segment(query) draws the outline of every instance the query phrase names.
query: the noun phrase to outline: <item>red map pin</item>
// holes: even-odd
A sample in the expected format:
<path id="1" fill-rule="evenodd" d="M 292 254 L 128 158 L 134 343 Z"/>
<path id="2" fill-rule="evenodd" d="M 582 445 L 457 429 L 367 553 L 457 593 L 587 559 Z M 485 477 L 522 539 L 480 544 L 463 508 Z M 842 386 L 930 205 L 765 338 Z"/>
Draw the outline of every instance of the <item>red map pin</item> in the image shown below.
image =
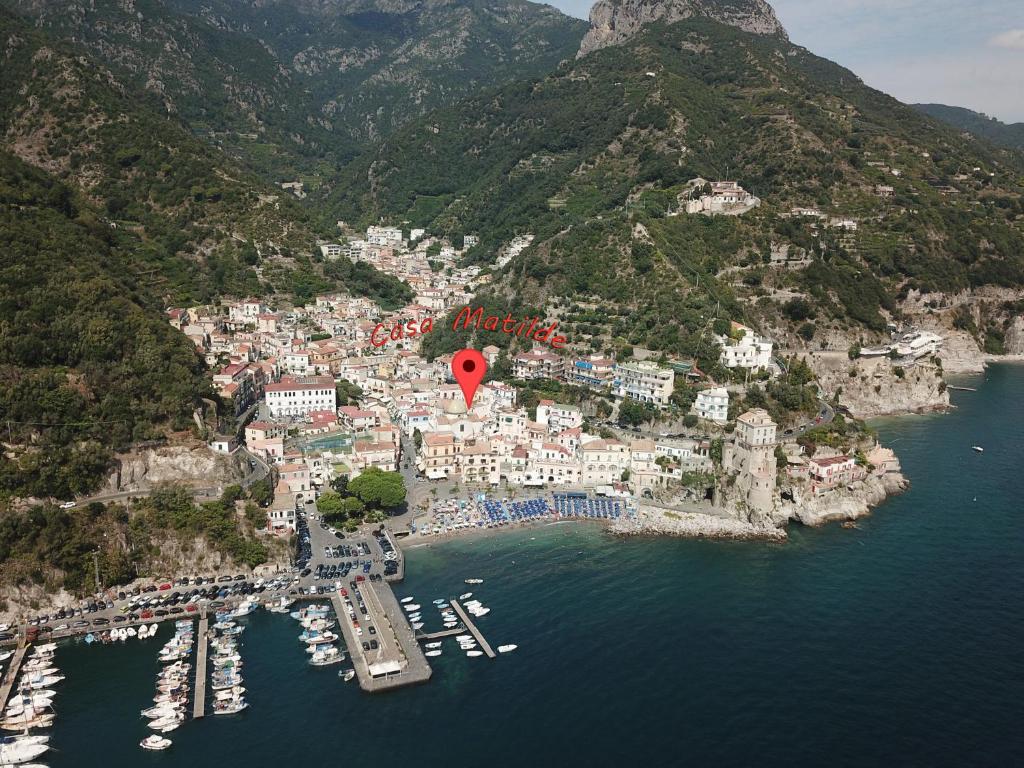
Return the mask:
<path id="1" fill-rule="evenodd" d="M 486 372 L 486 360 L 478 350 L 466 348 L 455 354 L 452 361 L 452 372 L 463 393 L 468 410 L 471 406 L 474 395 Z"/>

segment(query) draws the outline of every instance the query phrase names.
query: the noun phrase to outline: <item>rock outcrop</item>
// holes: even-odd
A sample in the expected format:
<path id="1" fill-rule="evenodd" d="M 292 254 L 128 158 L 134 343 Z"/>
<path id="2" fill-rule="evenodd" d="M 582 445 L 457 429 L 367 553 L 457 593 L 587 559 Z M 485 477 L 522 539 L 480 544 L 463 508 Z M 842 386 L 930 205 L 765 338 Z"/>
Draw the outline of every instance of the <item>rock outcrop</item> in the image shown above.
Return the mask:
<path id="1" fill-rule="evenodd" d="M 949 406 L 949 396 L 944 383 L 942 370 L 929 361 L 923 360 L 912 366 L 902 367 L 886 358 L 864 358 L 851 361 L 846 353 L 820 352 L 810 355 L 809 362 L 828 398 L 839 392 L 839 402 L 858 418 L 869 418 L 886 415 L 943 410 Z"/>
<path id="2" fill-rule="evenodd" d="M 172 483 L 199 488 L 211 488 L 240 481 L 246 474 L 238 459 L 214 453 L 204 445 L 194 447 L 180 446 L 154 448 L 117 456 L 117 467 L 108 480 L 104 491 L 109 493 L 150 490 L 163 483 Z"/>
<path id="3" fill-rule="evenodd" d="M 796 503 L 783 505 L 779 511 L 786 516 L 786 520 L 793 520 L 809 526 L 814 526 L 838 520 L 853 520 L 868 514 L 871 508 L 879 504 L 889 496 L 904 491 L 909 483 L 901 473 L 892 472 L 881 475 L 872 475 L 854 484 L 848 488 L 838 488 L 822 496 L 801 498 Z"/>
<path id="4" fill-rule="evenodd" d="M 678 512 L 641 504 L 635 520 L 624 517 L 617 520 L 609 527 L 611 532 L 620 535 L 663 535 L 696 538 L 785 540 L 788 536 L 783 528 L 770 525 L 753 524 L 736 518 L 689 512 Z"/>
<path id="5" fill-rule="evenodd" d="M 577 57 L 582 57 L 595 50 L 620 43 L 637 34 L 644 25 L 659 21 L 670 23 L 694 17 L 704 17 L 759 34 L 787 36 L 785 30 L 769 4 L 763 0 L 638 0 L 597 0 L 590 12 L 590 29 L 583 38 Z"/>

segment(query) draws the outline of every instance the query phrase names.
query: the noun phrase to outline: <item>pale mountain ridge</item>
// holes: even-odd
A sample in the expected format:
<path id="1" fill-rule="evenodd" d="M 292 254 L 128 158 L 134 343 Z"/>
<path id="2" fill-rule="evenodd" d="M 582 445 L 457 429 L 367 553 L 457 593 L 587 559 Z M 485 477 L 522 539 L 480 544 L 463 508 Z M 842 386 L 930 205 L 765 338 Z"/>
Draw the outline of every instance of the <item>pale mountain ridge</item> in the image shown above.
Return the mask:
<path id="1" fill-rule="evenodd" d="M 582 41 L 577 57 L 582 57 L 595 50 L 624 42 L 639 33 L 645 25 L 655 22 L 671 23 L 695 17 L 702 17 L 733 26 L 750 33 L 780 36 L 788 40 L 787 33 L 770 5 L 764 0 L 598 0 L 591 9 L 589 17 L 591 27 Z"/>

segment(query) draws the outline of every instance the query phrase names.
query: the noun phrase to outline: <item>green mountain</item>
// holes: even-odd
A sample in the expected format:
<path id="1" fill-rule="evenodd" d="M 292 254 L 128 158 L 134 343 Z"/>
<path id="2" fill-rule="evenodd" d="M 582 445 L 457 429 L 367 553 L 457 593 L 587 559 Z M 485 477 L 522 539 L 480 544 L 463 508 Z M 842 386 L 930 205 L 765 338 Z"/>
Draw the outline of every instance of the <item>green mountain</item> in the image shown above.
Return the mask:
<path id="1" fill-rule="evenodd" d="M 149 280 L 139 275 L 135 255 L 141 248 L 140 235 L 114 228 L 73 189 L 4 152 L 0 152 L 0 333 L 0 420 L 5 427 L 0 455 L 0 495 L 69 497 L 92 490 L 106 473 L 112 450 L 188 427 L 200 394 L 207 392 L 202 363 L 190 341 L 167 324 L 162 305 Z"/>
<path id="2" fill-rule="evenodd" d="M 374 287 L 364 280 L 345 281 L 344 264 L 335 265 L 336 277 L 329 277 L 308 257 L 316 239 L 308 212 L 290 195 L 265 183 L 192 134 L 175 116 L 156 111 L 133 88 L 75 48 L 47 38 L 7 11 L 0 10 L 0 33 L 5 41 L 4 76 L 0 84 L 0 147 L 83 191 L 109 226 L 132 231 L 140 236 L 129 267 L 137 274 L 146 277 L 167 303 L 205 302 L 221 295 L 284 293 L 306 298 L 316 291 L 339 287 L 339 279 L 357 293 L 380 292 L 402 294 L 405 289 L 382 274 L 374 278 Z"/>
<path id="3" fill-rule="evenodd" d="M 518 0 L 357 0 L 240 2 L 236 0 L 2 0 L 49 34 L 83 46 L 120 78 L 165 112 L 178 115 L 196 132 L 276 182 L 303 180 L 309 192 L 330 175 L 332 167 L 353 157 L 359 149 L 414 117 L 484 88 L 544 72 L 575 53 L 587 25 L 546 6 Z"/>
<path id="4" fill-rule="evenodd" d="M 1024 151 L 1024 123 L 1007 124 L 981 113 L 964 108 L 939 104 L 913 104 L 914 108 L 937 119 L 1001 146 Z"/>
<path id="5" fill-rule="evenodd" d="M 774 34 L 755 34 L 708 19 L 694 18 L 669 25 L 656 23 L 624 41 L 567 63 L 546 77 L 514 84 L 443 109 L 401 130 L 347 170 L 331 203 L 342 218 L 389 216 L 455 235 L 474 232 L 482 239 L 469 258 L 487 262 L 514 234 L 535 234 L 534 244 L 504 268 L 495 290 L 561 313 L 576 339 L 592 338 L 596 349 L 622 343 L 693 354 L 712 310 L 730 317 L 779 319 L 788 300 L 799 297 L 801 334 L 812 339 L 820 325 L 851 334 L 880 331 L 910 290 L 960 290 L 982 285 L 1024 286 L 1020 156 L 962 136 L 862 83 L 854 74 Z M 688 180 L 736 180 L 763 202 L 743 216 L 676 215 L 692 192 Z M 782 246 L 810 257 L 809 266 L 768 271 L 772 253 Z M 818 208 L 826 219 L 792 218 L 793 207 Z M 828 217 L 857 219 L 857 232 L 828 226 Z"/>

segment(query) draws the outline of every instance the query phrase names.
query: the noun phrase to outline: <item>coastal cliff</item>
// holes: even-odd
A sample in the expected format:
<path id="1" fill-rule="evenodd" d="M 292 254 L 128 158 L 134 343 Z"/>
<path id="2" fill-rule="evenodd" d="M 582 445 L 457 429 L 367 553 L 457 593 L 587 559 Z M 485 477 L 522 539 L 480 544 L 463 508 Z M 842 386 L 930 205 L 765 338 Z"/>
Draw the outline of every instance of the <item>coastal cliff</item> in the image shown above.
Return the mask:
<path id="1" fill-rule="evenodd" d="M 922 360 L 911 366 L 900 366 L 885 358 L 864 358 L 850 360 L 846 353 L 832 352 L 813 353 L 809 361 L 823 390 L 830 397 L 838 394 L 838 402 L 858 418 L 870 418 L 880 416 L 943 410 L 949 407 L 949 396 L 943 377 L 943 369 L 928 360 Z"/>

